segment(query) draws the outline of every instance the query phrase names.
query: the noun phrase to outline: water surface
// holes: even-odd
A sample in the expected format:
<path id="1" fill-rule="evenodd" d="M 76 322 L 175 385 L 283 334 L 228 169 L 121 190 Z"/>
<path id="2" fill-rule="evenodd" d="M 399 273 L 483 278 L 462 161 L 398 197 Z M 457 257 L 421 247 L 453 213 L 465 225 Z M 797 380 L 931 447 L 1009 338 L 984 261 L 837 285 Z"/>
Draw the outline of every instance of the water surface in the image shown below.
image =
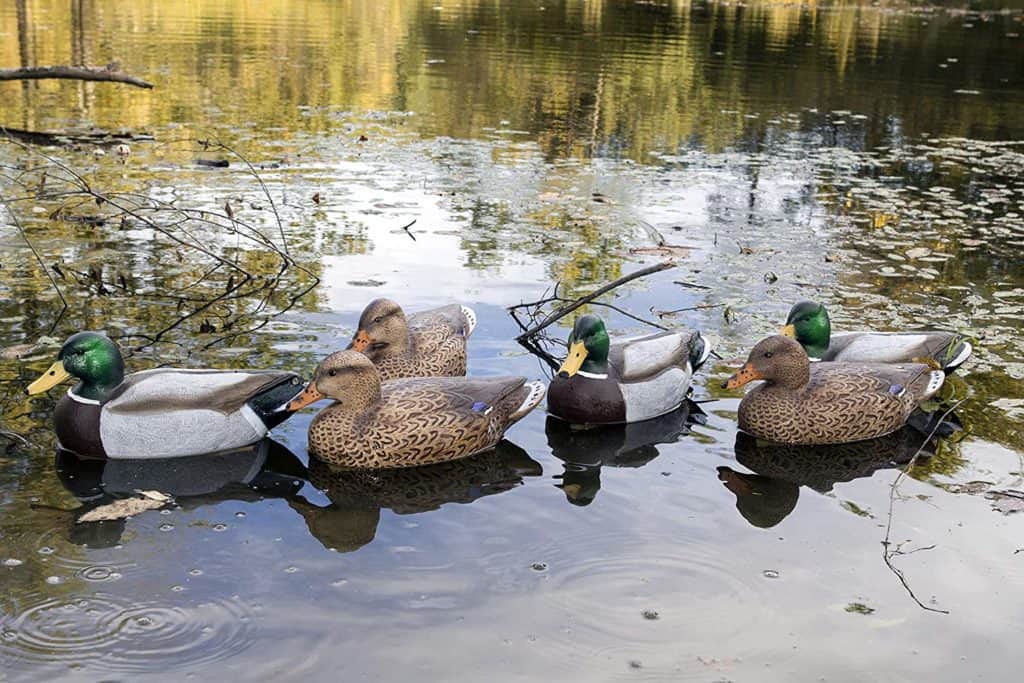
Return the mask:
<path id="1" fill-rule="evenodd" d="M 1019 10 L 856 3 L 544 2 L 149 2 L 28 0 L 0 7 L 0 65 L 111 62 L 158 85 L 154 90 L 75 82 L 0 83 L 0 125 L 20 130 L 68 133 L 71 145 L 0 144 L 0 192 L 13 210 L 0 225 L 0 427 L 26 439 L 0 437 L 0 680 L 213 677 L 254 680 L 327 676 L 595 680 L 1002 680 L 1015 671 L 1024 559 L 1015 492 L 1024 489 L 1024 278 L 1019 253 L 1024 243 L 1024 14 Z M 49 418 L 57 395 L 28 398 L 22 393 L 72 331 L 101 328 L 119 339 L 133 370 L 162 365 L 310 368 L 350 338 L 362 306 L 375 296 L 393 296 L 410 311 L 458 300 L 475 308 L 481 321 L 471 343 L 470 373 L 545 376 L 545 365 L 510 341 L 518 329 L 505 307 L 540 297 L 557 280 L 568 297 L 665 258 L 677 267 L 620 288 L 607 302 L 664 325 L 700 328 L 717 339 L 719 355 L 695 381 L 697 408 L 628 430 L 568 434 L 538 410 L 512 429 L 495 453 L 446 466 L 376 476 L 334 473 L 306 455 L 307 411 L 273 431 L 274 443 L 224 459 L 99 466 L 55 457 Z M 791 303 L 806 297 L 828 302 L 836 329 L 946 327 L 973 334 L 978 352 L 948 389 L 965 431 L 931 445 L 896 493 L 890 545 L 915 594 L 934 613 L 918 607 L 882 560 L 892 481 L 921 444 L 904 433 L 870 447 L 807 453 L 758 448 L 735 433 L 737 397 L 717 387 L 754 341 L 778 327 Z M 166 491 L 176 502 L 120 521 L 82 522 L 83 515 L 139 490 Z M 100 133 L 148 134 L 122 160 Z M 598 308 L 616 335 L 650 329 L 616 312 Z M 18 228 L 20 224 L 68 302 L 66 311 Z"/>

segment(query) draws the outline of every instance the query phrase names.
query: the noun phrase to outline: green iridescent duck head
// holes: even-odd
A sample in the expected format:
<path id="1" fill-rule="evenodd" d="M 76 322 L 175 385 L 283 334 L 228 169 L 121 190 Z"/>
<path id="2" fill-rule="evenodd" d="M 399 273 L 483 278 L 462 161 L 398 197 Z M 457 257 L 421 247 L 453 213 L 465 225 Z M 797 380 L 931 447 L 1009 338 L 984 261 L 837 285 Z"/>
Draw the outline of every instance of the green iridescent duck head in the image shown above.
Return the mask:
<path id="1" fill-rule="evenodd" d="M 568 340 L 569 352 L 558 372 L 559 377 L 568 378 L 579 372 L 601 375 L 607 374 L 610 343 L 604 323 L 597 315 L 586 314 L 577 319 Z"/>
<path id="2" fill-rule="evenodd" d="M 831 330 L 829 317 L 825 305 L 809 301 L 803 301 L 793 305 L 781 334 L 796 339 L 804 348 L 808 355 L 813 358 L 821 357 L 829 347 Z"/>
<path id="3" fill-rule="evenodd" d="M 26 388 L 29 395 L 41 393 L 73 377 L 80 381 L 72 390 L 76 396 L 87 399 L 101 401 L 107 398 L 112 390 L 122 383 L 124 376 L 124 361 L 116 344 L 103 334 L 92 332 L 80 332 L 68 338 L 58 354 L 58 358 L 44 374 Z"/>

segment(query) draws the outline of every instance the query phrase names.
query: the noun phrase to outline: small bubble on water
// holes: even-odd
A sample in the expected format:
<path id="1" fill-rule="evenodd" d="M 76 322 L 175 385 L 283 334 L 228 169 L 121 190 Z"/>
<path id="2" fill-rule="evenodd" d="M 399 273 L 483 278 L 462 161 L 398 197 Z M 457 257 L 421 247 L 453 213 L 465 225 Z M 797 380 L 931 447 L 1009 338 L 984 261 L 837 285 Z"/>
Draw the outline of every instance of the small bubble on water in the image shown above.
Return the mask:
<path id="1" fill-rule="evenodd" d="M 287 573 L 295 573 L 299 571 L 298 567 L 292 566 L 288 566 L 284 571 Z"/>
<path id="2" fill-rule="evenodd" d="M 142 617 L 137 617 L 134 621 L 136 625 L 145 628 L 150 626 L 154 623 L 149 617 L 141 616 Z"/>
<path id="3" fill-rule="evenodd" d="M 240 511 L 235 513 L 235 517 L 241 519 L 246 517 L 246 513 L 242 511 Z"/>
<path id="4" fill-rule="evenodd" d="M 8 558 L 3 561 L 3 565 L 9 567 L 15 567 L 23 564 L 23 561 L 15 558 Z"/>
<path id="5" fill-rule="evenodd" d="M 39 548 L 38 553 L 44 555 L 51 555 L 56 551 L 52 547 L 46 546 L 42 546 L 44 547 Z"/>
<path id="6" fill-rule="evenodd" d="M 218 524 L 213 525 L 212 529 L 216 532 L 222 532 L 227 530 L 227 525 L 222 523 L 218 523 Z"/>
<path id="7" fill-rule="evenodd" d="M 531 566 L 532 570 L 540 572 L 547 571 L 548 567 L 547 563 L 541 562 L 534 562 Z"/>
<path id="8" fill-rule="evenodd" d="M 780 578 L 781 575 L 779 571 L 772 569 L 765 569 L 762 573 L 765 578 L 774 579 Z"/>
<path id="9" fill-rule="evenodd" d="M 208 634 L 213 632 L 213 628 L 209 626 L 204 626 L 200 631 L 204 634 Z"/>
<path id="10" fill-rule="evenodd" d="M 189 575 L 194 576 L 199 576 L 203 574 L 203 571 L 197 568 L 194 568 L 189 571 Z"/>
<path id="11" fill-rule="evenodd" d="M 58 585 L 64 582 L 63 577 L 55 576 L 50 576 L 45 579 L 47 584 L 52 585 Z"/>
<path id="12" fill-rule="evenodd" d="M 183 586 L 179 585 L 173 585 L 170 590 L 173 592 L 181 592 L 185 590 Z"/>
<path id="13" fill-rule="evenodd" d="M 158 529 L 163 532 L 171 531 L 175 528 L 173 524 L 168 523 L 164 523 L 159 526 Z"/>
<path id="14" fill-rule="evenodd" d="M 170 509 L 164 509 L 159 511 L 159 514 L 167 516 L 168 515 L 172 514 L 172 510 Z"/>
<path id="15" fill-rule="evenodd" d="M 655 610 L 647 609 L 642 612 L 643 618 L 647 620 L 656 620 L 660 618 L 659 613 Z"/>
<path id="16" fill-rule="evenodd" d="M 109 576 L 110 580 L 118 580 L 122 578 L 124 576 L 119 572 L 111 572 Z"/>
<path id="17" fill-rule="evenodd" d="M 342 587 L 348 584 L 348 579 L 338 579 L 331 582 L 330 586 L 337 587 Z"/>

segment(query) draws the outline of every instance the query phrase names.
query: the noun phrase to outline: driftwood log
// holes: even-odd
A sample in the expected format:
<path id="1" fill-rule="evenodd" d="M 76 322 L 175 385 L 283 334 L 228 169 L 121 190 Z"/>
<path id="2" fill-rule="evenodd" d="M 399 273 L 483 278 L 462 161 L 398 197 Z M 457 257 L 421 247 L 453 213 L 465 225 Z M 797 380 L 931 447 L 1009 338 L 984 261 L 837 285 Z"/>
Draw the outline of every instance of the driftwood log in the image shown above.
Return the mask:
<path id="1" fill-rule="evenodd" d="M 142 88 L 150 89 L 154 87 L 151 83 L 122 72 L 117 64 L 112 64 L 104 67 L 60 66 L 47 66 L 27 67 L 11 69 L 0 69 L 0 81 L 17 80 L 60 79 L 113 82 L 123 83 Z"/>

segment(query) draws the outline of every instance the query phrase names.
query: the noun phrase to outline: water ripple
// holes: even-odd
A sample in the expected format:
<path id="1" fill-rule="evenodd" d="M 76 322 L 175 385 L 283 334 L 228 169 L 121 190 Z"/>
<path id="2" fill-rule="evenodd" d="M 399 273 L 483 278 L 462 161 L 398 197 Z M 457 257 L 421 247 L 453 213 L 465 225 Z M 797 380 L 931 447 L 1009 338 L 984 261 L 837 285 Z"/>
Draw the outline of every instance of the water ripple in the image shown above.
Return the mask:
<path id="1" fill-rule="evenodd" d="M 112 594 L 99 593 L 89 596 L 45 596 L 36 594 L 16 605 L 7 605 L 0 619 L 0 659 L 25 665 L 64 663 L 81 667 L 102 666 L 103 670 L 130 673 L 152 670 L 153 661 L 159 661 L 162 668 L 176 668 L 224 659 L 244 651 L 254 641 L 251 609 L 236 598 L 225 599 L 188 606 L 163 604 L 157 602 L 131 603 L 127 598 Z"/>

